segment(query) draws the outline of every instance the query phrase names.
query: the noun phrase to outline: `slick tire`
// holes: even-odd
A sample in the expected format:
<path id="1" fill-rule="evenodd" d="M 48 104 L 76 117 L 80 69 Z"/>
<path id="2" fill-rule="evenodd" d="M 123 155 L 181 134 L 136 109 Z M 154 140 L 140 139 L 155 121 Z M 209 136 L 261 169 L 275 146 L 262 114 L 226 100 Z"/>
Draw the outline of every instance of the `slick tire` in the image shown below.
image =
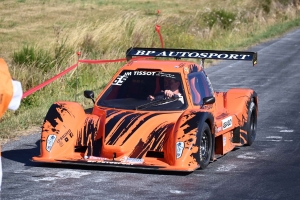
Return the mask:
<path id="1" fill-rule="evenodd" d="M 253 143 L 256 137 L 257 121 L 256 105 L 255 104 L 252 99 L 252 101 L 250 103 L 248 110 L 248 118 L 246 127 L 247 133 L 246 142 L 248 142 L 244 145 L 248 146 L 251 146 Z"/>
<path id="2" fill-rule="evenodd" d="M 200 169 L 202 170 L 206 168 L 210 162 L 212 154 L 212 136 L 210 128 L 207 123 L 204 122 L 202 127 L 201 131 L 198 132 L 197 143 L 199 149 L 197 153 L 197 157 L 198 162 L 200 165 Z"/>

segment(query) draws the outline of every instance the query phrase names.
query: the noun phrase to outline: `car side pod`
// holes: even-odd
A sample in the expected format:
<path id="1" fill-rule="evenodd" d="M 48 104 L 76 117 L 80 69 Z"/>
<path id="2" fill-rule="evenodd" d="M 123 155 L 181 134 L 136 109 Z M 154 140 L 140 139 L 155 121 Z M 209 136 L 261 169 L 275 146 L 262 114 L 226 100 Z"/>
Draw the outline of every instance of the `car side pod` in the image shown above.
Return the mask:
<path id="1" fill-rule="evenodd" d="M 251 145 L 255 139 L 257 122 L 258 112 L 258 99 L 257 94 L 254 90 L 245 88 L 233 88 L 228 90 L 227 95 L 227 102 L 231 103 L 227 103 L 226 107 L 229 113 L 235 113 L 235 116 L 239 119 L 239 126 L 240 128 L 233 130 L 234 137 L 235 142 L 239 142 L 238 135 L 240 136 L 240 145 Z"/>
<path id="2" fill-rule="evenodd" d="M 42 127 L 40 151 L 40 156 L 34 157 L 33 156 L 32 161 L 43 162 L 55 162 L 56 159 L 60 159 L 69 158 L 78 159 L 82 156 L 74 151 L 74 148 L 76 145 L 80 131 L 84 125 L 86 119 L 86 115 L 81 105 L 75 102 L 65 102 L 61 101 L 53 104 L 50 108 L 46 116 Z"/>

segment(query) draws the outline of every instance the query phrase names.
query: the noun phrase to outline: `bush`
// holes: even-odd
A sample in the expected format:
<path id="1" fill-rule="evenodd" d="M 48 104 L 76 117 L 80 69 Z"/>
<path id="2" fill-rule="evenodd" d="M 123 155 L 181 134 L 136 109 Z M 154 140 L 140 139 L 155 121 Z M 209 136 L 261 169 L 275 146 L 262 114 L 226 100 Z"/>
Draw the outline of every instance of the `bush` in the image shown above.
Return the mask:
<path id="1" fill-rule="evenodd" d="M 205 15 L 204 14 L 204 19 L 210 28 L 212 28 L 215 24 L 219 25 L 224 29 L 229 29 L 236 18 L 236 14 L 232 13 L 228 11 L 222 10 L 214 10 L 209 13 Z"/>
<path id="2" fill-rule="evenodd" d="M 273 1 L 269 0 L 263 0 L 262 2 L 261 0 L 261 5 L 264 11 L 264 12 L 268 14 L 270 12 L 271 8 L 271 2 Z"/>
<path id="3" fill-rule="evenodd" d="M 45 72 L 46 72 L 53 68 L 55 64 L 49 53 L 50 52 L 45 51 L 41 49 L 37 49 L 36 47 L 31 47 L 27 45 L 26 45 L 19 51 L 15 51 L 13 54 L 13 62 L 19 65 L 32 66 L 41 69 Z"/>

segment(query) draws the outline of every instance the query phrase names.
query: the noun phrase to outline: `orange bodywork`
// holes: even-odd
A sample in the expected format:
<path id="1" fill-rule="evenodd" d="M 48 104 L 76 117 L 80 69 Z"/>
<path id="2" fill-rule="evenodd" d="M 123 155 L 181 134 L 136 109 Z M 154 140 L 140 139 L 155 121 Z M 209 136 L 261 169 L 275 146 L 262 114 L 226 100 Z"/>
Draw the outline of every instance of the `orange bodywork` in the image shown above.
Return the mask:
<path id="1" fill-rule="evenodd" d="M 203 71 L 202 67 L 194 63 L 183 61 L 139 60 L 137 61 L 130 61 L 117 72 L 95 101 L 97 102 L 103 97 L 105 93 L 116 80 L 123 70 L 155 71 L 179 73 L 182 80 L 182 88 L 185 94 L 186 108 L 172 111 L 161 111 L 122 109 L 108 107 L 95 104 L 91 113 L 87 113 L 79 103 L 58 101 L 52 105 L 48 112 L 43 125 L 41 135 L 40 155 L 32 158 L 33 162 L 61 163 L 123 167 L 133 167 L 143 169 L 151 169 L 177 171 L 193 171 L 201 167 L 198 157 L 200 149 L 197 140 L 200 124 L 206 122 L 209 126 L 213 139 L 213 153 L 211 157 L 211 162 L 219 155 L 224 155 L 236 147 L 247 143 L 247 136 L 246 125 L 248 118 L 248 110 L 250 102 L 254 102 L 257 110 L 258 99 L 256 94 L 252 89 L 242 88 L 231 89 L 225 92 L 214 92 L 215 103 L 205 105 L 200 105 L 201 97 L 196 92 L 195 79 L 187 77 L 193 72 L 199 72 Z M 178 145 L 184 149 L 177 149 Z"/>

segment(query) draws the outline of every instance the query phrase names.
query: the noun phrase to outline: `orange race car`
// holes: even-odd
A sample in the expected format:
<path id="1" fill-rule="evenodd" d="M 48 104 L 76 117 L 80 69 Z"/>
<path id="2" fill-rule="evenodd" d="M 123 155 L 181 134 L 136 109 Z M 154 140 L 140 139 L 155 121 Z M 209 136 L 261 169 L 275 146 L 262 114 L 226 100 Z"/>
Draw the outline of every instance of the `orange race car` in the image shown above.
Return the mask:
<path id="1" fill-rule="evenodd" d="M 75 102 L 58 101 L 51 106 L 45 118 L 42 129 L 41 136 L 40 155 L 31 159 L 35 162 L 92 165 L 158 170 L 181 171 L 193 171 L 199 168 L 203 169 L 219 155 L 224 155 L 232 150 L 237 146 L 250 145 L 255 141 L 258 109 L 258 100 L 256 92 L 251 89 L 243 88 L 234 88 L 224 92 L 215 92 L 203 68 L 204 59 L 219 59 L 252 61 L 254 66 L 257 61 L 257 52 L 200 50 L 186 49 L 142 48 L 129 48 L 126 53 L 127 63 L 115 75 L 103 90 L 95 101 L 93 91 L 85 91 L 84 95 L 95 103 L 91 110 L 84 110 L 80 104 Z M 201 64 L 180 60 L 184 58 L 201 59 Z M 142 56 L 146 59 L 131 59 L 137 56 Z M 167 60 L 153 59 L 156 57 L 165 57 Z"/>

